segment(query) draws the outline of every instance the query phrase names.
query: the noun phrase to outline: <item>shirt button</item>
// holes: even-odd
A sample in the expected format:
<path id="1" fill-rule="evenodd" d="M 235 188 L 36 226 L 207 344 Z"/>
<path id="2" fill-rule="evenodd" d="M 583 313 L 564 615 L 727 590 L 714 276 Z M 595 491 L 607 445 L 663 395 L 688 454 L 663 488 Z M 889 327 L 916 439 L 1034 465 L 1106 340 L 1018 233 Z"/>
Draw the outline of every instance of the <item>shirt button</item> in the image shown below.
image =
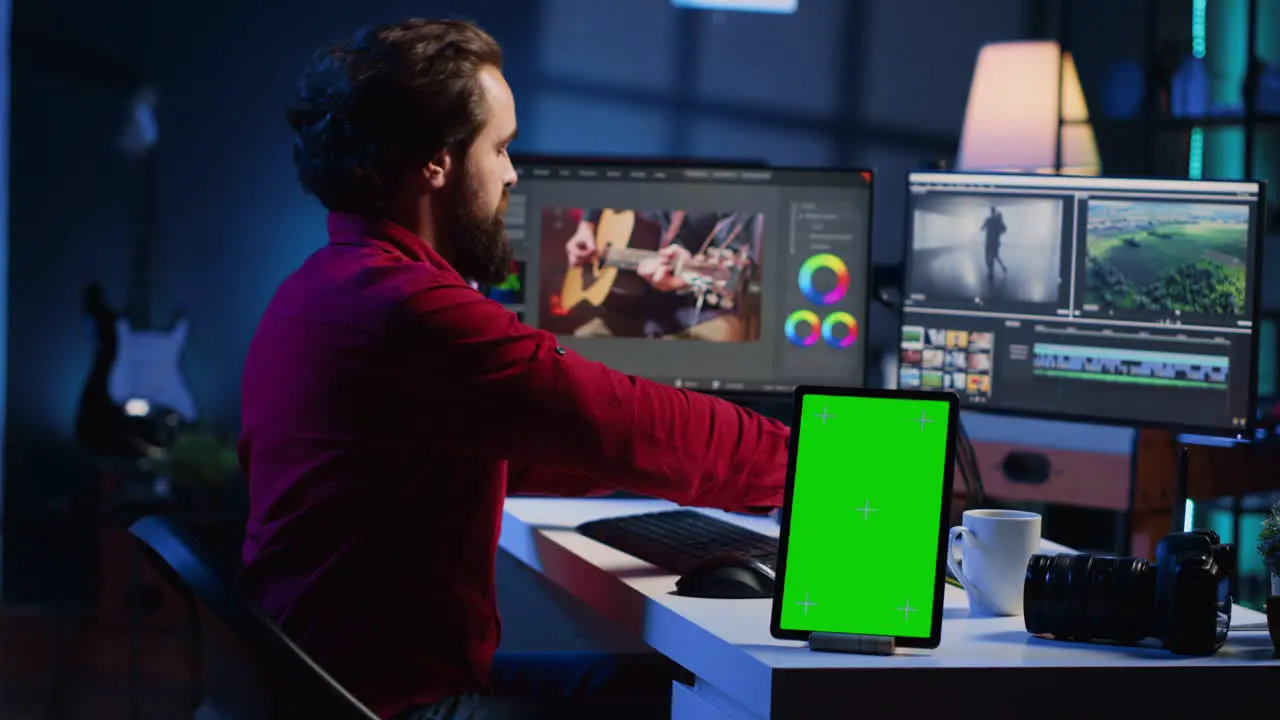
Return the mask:
<path id="1" fill-rule="evenodd" d="M 563 346 L 557 346 L 554 351 L 556 355 L 560 356 L 564 356 L 567 351 Z"/>

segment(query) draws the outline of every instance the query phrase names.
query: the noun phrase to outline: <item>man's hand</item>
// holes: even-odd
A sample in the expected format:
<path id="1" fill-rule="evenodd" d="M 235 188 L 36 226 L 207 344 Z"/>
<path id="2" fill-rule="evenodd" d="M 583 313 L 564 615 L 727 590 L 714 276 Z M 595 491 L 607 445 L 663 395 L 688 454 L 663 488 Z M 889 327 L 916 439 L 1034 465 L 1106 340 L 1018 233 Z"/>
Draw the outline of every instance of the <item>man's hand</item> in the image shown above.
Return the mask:
<path id="1" fill-rule="evenodd" d="M 584 222 L 579 224 L 577 231 L 568 240 L 565 247 L 569 268 L 584 266 L 595 260 L 597 250 L 594 235 L 591 227 L 588 223 Z"/>
<path id="2" fill-rule="evenodd" d="M 657 290 L 661 292 L 670 292 L 682 289 L 688 284 L 681 275 L 681 268 L 692 256 L 688 250 L 679 245 L 672 244 L 665 247 L 658 252 L 656 257 L 647 259 L 641 262 L 637 269 L 637 274 Z"/>

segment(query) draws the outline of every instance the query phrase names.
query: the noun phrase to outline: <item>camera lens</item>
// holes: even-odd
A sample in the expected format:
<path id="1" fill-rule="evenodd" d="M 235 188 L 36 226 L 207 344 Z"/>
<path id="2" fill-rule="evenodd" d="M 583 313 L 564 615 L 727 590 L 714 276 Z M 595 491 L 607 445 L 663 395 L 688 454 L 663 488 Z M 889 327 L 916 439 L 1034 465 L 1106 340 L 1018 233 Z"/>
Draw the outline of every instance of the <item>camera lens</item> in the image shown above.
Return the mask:
<path id="1" fill-rule="evenodd" d="M 1034 555 L 1028 564 L 1024 590 L 1024 609 L 1027 632 L 1067 640 L 1136 643 L 1154 634 L 1155 602 L 1155 572 L 1145 560 L 1080 554 L 1060 554 L 1055 556 Z"/>

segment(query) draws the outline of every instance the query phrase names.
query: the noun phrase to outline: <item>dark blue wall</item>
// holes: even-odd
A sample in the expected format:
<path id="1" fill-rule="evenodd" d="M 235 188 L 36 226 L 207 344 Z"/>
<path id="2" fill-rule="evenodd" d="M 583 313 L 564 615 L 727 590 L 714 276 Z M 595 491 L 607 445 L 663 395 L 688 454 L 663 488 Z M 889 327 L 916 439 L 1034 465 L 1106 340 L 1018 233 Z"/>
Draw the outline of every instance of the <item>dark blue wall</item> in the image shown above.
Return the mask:
<path id="1" fill-rule="evenodd" d="M 324 240 L 323 212 L 295 188 L 282 109 L 311 50 L 367 21 L 464 11 L 503 41 L 521 119 L 520 151 L 762 158 L 776 163 L 869 165 L 879 170 L 874 248 L 879 263 L 898 259 L 903 213 L 903 173 L 924 160 L 952 155 L 977 49 L 985 41 L 1026 37 L 1034 17 L 1024 0 L 971 0 L 958 4 L 923 0 L 802 0 L 797 16 L 673 11 L 665 0 L 471 0 L 467 2 L 229 0 L 193 9 L 184 2 L 17 0 L 14 32 L 34 29 L 70 38 L 75 46 L 134 64 L 161 87 L 160 210 L 154 281 L 155 316 L 162 320 L 184 310 L 193 322 L 185 368 L 197 401 L 209 421 L 232 430 L 238 417 L 239 370 L 255 323 L 276 283 Z M 104 279 L 115 300 L 124 301 L 132 202 L 131 168 L 111 147 L 127 94 L 108 81 L 112 64 L 101 58 L 62 76 L 15 58 L 11 305 L 6 491 L 5 596 L 16 601 L 49 594 L 54 543 L 15 529 L 23 518 L 36 526 L 52 497 L 88 477 L 70 442 L 75 401 L 93 349 L 78 308 L 80 288 L 92 278 Z M 887 338 L 888 315 L 871 317 L 873 340 Z"/>
<path id="2" fill-rule="evenodd" d="M 7 191 L 9 176 L 9 104 L 11 85 L 11 36 L 12 2 L 4 0 L 0 4 L 0 47 L 0 128 L 0 183 Z M 0 376 L 7 376 L 8 316 L 7 270 L 9 259 L 8 218 L 9 197 L 6 191 L 0 199 L 0 216 L 4 224 L 0 229 L 0 278 L 0 287 L 5 288 L 0 293 Z M 7 385 L 0 385 L 0 408 L 4 407 Z M 3 506 L 3 469 L 0 467 L 0 510 Z M 0 414 L 0 438 L 4 432 L 4 417 Z M 3 462 L 3 448 L 0 446 L 0 462 Z M 0 534 L 0 551 L 4 537 Z M 0 598 L 4 590 L 0 587 Z"/>
<path id="3" fill-rule="evenodd" d="M 142 65 L 140 50 L 149 10 L 143 0 L 51 2 L 18 0 L 13 7 L 10 181 L 9 343 L 13 350 L 8 366 L 5 447 L 3 597 L 18 601 L 47 596 L 55 588 L 75 583 L 83 574 L 69 552 L 84 545 L 67 527 L 51 522 L 51 508 L 76 482 L 84 482 L 89 472 L 73 451 L 71 432 L 76 402 L 92 351 L 90 331 L 80 313 L 81 289 L 93 279 L 103 279 L 112 295 L 123 299 L 128 264 L 124 253 L 132 229 L 137 175 L 112 145 L 125 117 L 125 98 Z"/>

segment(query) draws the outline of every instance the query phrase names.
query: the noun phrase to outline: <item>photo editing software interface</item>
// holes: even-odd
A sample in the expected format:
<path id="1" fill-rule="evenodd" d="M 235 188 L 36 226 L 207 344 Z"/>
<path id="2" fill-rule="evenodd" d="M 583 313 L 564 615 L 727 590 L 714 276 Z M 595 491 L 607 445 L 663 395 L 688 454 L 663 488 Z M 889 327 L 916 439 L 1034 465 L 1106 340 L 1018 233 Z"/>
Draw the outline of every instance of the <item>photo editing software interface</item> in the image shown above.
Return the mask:
<path id="1" fill-rule="evenodd" d="M 919 173 L 910 173 L 906 282 L 898 380 L 900 387 L 955 390 L 968 407 L 1124 424 L 1176 426 L 1232 434 L 1252 427 L 1256 260 L 1259 254 L 1260 184 L 1251 182 L 1109 179 L 1049 176 Z"/>
<path id="2" fill-rule="evenodd" d="M 620 163 L 519 160 L 519 183 L 511 194 L 505 221 L 518 260 L 506 282 L 482 290 L 517 313 L 526 324 L 557 334 L 564 345 L 622 372 L 681 387 L 724 392 L 785 393 L 802 384 L 862 385 L 865 355 L 861 343 L 866 314 L 872 179 L 871 172 L 647 165 Z"/>

